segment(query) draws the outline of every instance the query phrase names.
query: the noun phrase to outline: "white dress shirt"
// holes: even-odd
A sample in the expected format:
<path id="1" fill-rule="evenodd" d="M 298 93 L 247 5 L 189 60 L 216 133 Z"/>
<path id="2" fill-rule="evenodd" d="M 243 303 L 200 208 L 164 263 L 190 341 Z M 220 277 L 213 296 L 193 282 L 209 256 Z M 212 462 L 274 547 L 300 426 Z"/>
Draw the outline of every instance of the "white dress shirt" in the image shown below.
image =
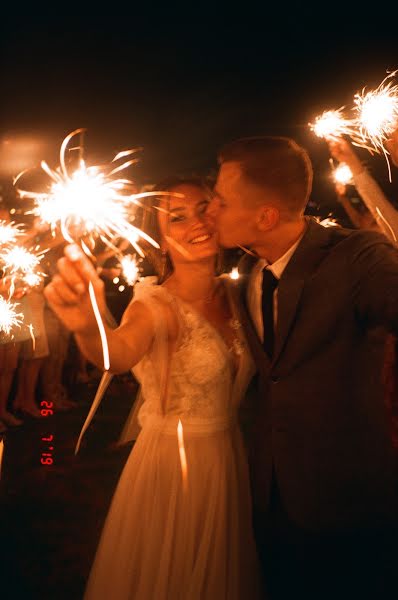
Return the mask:
<path id="1" fill-rule="evenodd" d="M 266 259 L 259 259 L 251 273 L 247 290 L 247 299 L 249 311 L 251 317 L 258 335 L 263 343 L 264 338 L 262 308 L 262 272 L 264 268 L 268 268 L 278 280 L 281 278 L 282 274 L 298 246 L 304 234 L 304 232 L 300 237 L 287 251 L 287 252 L 272 264 L 270 265 Z M 278 287 L 273 293 L 273 306 L 274 328 L 276 326 L 278 315 Z"/>

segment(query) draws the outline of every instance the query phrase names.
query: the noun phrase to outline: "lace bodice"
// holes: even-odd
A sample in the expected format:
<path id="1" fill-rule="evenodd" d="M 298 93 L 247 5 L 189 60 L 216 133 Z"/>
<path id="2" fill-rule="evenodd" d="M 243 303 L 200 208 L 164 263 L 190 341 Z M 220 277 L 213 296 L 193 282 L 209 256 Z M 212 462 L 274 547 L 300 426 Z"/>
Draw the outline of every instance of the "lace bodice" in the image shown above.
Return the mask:
<path id="1" fill-rule="evenodd" d="M 140 301 L 150 308 L 155 325 L 156 334 L 152 349 L 135 367 L 133 371 L 141 385 L 141 391 L 145 400 L 139 412 L 139 421 L 142 427 L 152 416 L 163 417 L 178 416 L 185 423 L 190 422 L 195 423 L 226 422 L 234 418 L 240 399 L 252 373 L 252 365 L 239 322 L 234 317 L 232 325 L 235 332 L 235 339 L 232 348 L 228 348 L 220 334 L 208 320 L 189 305 L 170 293 L 167 289 L 145 281 L 135 286 L 135 300 Z M 179 325 L 179 333 L 177 343 L 171 352 L 168 348 L 164 314 L 165 303 L 175 312 Z M 239 368 L 234 368 L 239 354 Z"/>

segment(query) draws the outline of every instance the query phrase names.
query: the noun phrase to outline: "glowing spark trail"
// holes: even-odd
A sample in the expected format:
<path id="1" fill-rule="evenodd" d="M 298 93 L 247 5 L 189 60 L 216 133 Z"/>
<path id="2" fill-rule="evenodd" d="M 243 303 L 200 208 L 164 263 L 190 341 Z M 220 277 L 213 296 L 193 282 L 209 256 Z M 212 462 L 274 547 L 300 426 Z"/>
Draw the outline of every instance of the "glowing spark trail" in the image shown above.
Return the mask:
<path id="1" fill-rule="evenodd" d="M 98 326 L 102 344 L 104 369 L 107 371 L 110 367 L 109 353 L 107 340 L 104 326 L 99 309 L 95 296 L 94 288 L 90 280 L 89 287 L 89 294 L 92 305 L 97 323 Z"/>
<path id="2" fill-rule="evenodd" d="M 376 211 L 379 218 L 385 225 L 387 227 L 391 234 L 394 241 L 395 242 L 397 242 L 397 238 L 393 229 L 390 224 L 384 216 L 380 210 L 379 207 L 376 206 Z"/>
<path id="3" fill-rule="evenodd" d="M 187 488 L 187 462 L 184 442 L 183 433 L 183 428 L 181 420 L 179 419 L 177 428 L 178 442 L 180 458 L 181 468 L 182 473 L 183 489 L 186 490 Z"/>

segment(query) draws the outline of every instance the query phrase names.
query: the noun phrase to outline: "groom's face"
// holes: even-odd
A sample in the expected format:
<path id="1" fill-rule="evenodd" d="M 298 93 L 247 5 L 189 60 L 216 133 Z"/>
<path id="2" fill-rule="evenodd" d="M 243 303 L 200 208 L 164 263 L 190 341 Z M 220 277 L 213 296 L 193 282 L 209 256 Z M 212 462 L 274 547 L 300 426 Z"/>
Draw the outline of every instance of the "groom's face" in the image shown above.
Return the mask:
<path id="1" fill-rule="evenodd" d="M 230 248 L 240 246 L 249 246 L 253 241 L 253 237 L 255 233 L 255 210 L 251 207 L 251 203 L 247 202 L 250 189 L 243 179 L 239 163 L 227 162 L 221 165 L 214 191 L 214 198 L 208 211 L 209 217 L 213 222 L 215 228 L 218 234 L 218 241 L 220 245 L 226 248 Z"/>

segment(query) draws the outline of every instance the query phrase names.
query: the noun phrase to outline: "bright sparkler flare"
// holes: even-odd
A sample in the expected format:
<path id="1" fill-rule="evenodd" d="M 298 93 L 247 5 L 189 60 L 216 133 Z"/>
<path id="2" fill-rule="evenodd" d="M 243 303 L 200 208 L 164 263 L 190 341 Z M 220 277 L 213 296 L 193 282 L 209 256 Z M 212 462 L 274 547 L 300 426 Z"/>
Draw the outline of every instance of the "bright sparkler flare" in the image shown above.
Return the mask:
<path id="1" fill-rule="evenodd" d="M 0 246 L 11 244 L 15 243 L 17 241 L 17 237 L 21 235 L 20 229 L 13 223 L 9 223 L 3 220 L 0 220 Z"/>
<path id="2" fill-rule="evenodd" d="M 122 257 L 120 262 L 123 276 L 129 286 L 132 286 L 137 281 L 139 274 L 139 269 L 135 255 L 126 255 Z"/>
<path id="3" fill-rule="evenodd" d="M 340 163 L 333 171 L 333 177 L 335 182 L 345 185 L 353 184 L 353 175 L 351 170 L 348 165 L 344 163 Z"/>
<path id="4" fill-rule="evenodd" d="M 338 138 L 344 135 L 351 135 L 353 131 L 354 122 L 346 118 L 343 113 L 344 107 L 339 108 L 341 109 L 333 110 L 329 110 L 325 111 L 320 115 L 316 117 L 314 122 L 309 124 L 310 128 L 318 137 L 326 139 Z"/>
<path id="5" fill-rule="evenodd" d="M 318 221 L 320 225 L 321 225 L 324 227 L 338 227 L 340 226 L 336 219 L 329 217 L 327 217 L 322 220 L 320 220 Z"/>
<path id="6" fill-rule="evenodd" d="M 180 459 L 182 475 L 183 487 L 185 491 L 187 488 L 187 462 L 184 442 L 183 433 L 183 428 L 181 420 L 179 418 L 177 428 L 178 442 Z"/>
<path id="7" fill-rule="evenodd" d="M 359 135 L 355 137 L 355 142 L 360 145 L 368 149 L 371 149 L 378 153 L 388 154 L 384 144 L 398 126 L 398 85 L 393 83 L 391 79 L 396 76 L 397 70 L 386 76 L 376 89 L 365 92 L 365 88 L 354 96 L 355 110 L 357 114 L 357 118 Z"/>
<path id="8" fill-rule="evenodd" d="M 159 192 L 132 193 L 135 187 L 132 181 L 119 177 L 120 172 L 138 161 L 138 159 L 129 159 L 121 164 L 116 163 L 138 151 L 130 150 L 119 152 L 107 166 L 87 166 L 84 160 L 80 158 L 78 168 L 71 172 L 66 165 L 65 155 L 71 139 L 85 130 L 77 129 L 65 138 L 60 148 L 60 166 L 52 170 L 44 160 L 40 166 L 52 181 L 48 192 L 37 192 L 19 189 L 19 195 L 23 198 L 33 199 L 36 205 L 32 212 L 51 227 L 52 231 L 59 228 L 65 240 L 70 243 L 82 241 L 82 237 L 89 241 L 89 246 L 93 246 L 93 241 L 99 237 L 108 247 L 113 248 L 113 241 L 117 238 L 127 239 L 142 257 L 143 252 L 136 241 L 140 238 L 146 239 L 149 243 L 158 248 L 158 244 L 144 232 L 131 224 L 128 219 L 132 218 L 131 210 L 140 205 L 139 199 L 146 196 L 159 195 Z M 14 181 L 15 185 L 25 173 L 21 173 Z"/>
<path id="9" fill-rule="evenodd" d="M 236 280 L 240 278 L 239 272 L 237 267 L 234 267 L 229 274 L 229 276 L 232 280 Z"/>
<path id="10" fill-rule="evenodd" d="M 23 314 L 16 312 L 16 304 L 4 299 L 1 295 L 0 298 L 0 333 L 4 333 L 9 336 L 11 332 L 14 327 L 20 327 L 22 320 Z"/>
<path id="11" fill-rule="evenodd" d="M 7 249 L 0 254 L 0 260 L 3 264 L 5 269 L 10 271 L 11 274 L 19 273 L 26 274 L 31 273 L 40 263 L 41 257 L 28 251 L 22 247 L 16 246 L 10 249 Z"/>
<path id="12" fill-rule="evenodd" d="M 65 157 L 70 141 L 77 135 L 82 134 L 85 129 L 76 129 L 65 138 L 60 149 L 60 165 L 54 170 L 43 160 L 40 165 L 52 182 L 48 192 L 38 192 L 18 189 L 20 197 L 34 199 L 36 206 L 32 212 L 51 226 L 52 231 L 59 229 L 67 243 L 79 243 L 85 253 L 89 256 L 97 238 L 101 239 L 109 248 L 115 249 L 114 243 L 117 238 L 127 239 L 141 257 L 145 255 L 136 240 L 142 238 L 158 249 L 160 245 L 144 232 L 131 224 L 128 219 L 132 217 L 130 213 L 132 208 L 140 205 L 139 199 L 148 196 L 158 196 L 159 192 L 134 193 L 135 186 L 131 181 L 120 177 L 119 174 L 138 160 L 128 159 L 120 164 L 119 161 L 134 154 L 137 150 L 128 150 L 120 152 L 115 156 L 109 165 L 102 166 L 87 166 L 85 161 L 80 157 L 78 168 L 72 172 L 67 168 Z M 91 281 L 90 283 L 90 297 L 101 338 L 105 370 L 109 369 L 109 355 L 104 327 Z M 15 180 L 15 185 L 25 173 L 21 173 Z M 174 194 L 162 192 L 165 196 Z"/>
<path id="13" fill-rule="evenodd" d="M 42 277 L 39 273 L 29 272 L 24 276 L 23 280 L 26 285 L 31 288 L 32 288 L 36 287 L 40 285 L 42 281 Z"/>

